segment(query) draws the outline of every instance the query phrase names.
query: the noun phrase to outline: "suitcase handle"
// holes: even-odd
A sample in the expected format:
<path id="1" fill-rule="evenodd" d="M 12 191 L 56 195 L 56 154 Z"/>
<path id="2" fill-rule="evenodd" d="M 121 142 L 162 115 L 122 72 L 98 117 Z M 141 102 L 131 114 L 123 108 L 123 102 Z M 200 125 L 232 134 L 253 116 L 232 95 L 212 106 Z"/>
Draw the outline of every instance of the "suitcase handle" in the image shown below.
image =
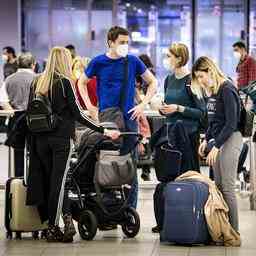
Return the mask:
<path id="1" fill-rule="evenodd" d="M 10 208 L 9 213 L 10 218 L 8 219 L 12 219 L 12 194 L 9 195 L 9 201 L 8 199 L 9 203 L 9 210 Z"/>

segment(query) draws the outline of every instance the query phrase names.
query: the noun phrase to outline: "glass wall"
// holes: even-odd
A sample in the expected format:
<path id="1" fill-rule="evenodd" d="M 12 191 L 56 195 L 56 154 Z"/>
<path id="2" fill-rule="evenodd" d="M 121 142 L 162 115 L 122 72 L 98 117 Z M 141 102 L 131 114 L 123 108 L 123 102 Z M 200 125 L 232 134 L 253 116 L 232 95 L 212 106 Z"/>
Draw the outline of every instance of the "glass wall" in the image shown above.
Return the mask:
<path id="1" fill-rule="evenodd" d="M 163 85 L 163 80 L 167 72 L 163 67 L 162 62 L 164 56 L 168 48 L 172 42 L 182 41 L 187 44 L 191 50 L 191 4 L 189 0 L 184 0 L 182 1 L 120 1 L 118 8 L 118 24 L 126 26 L 131 34 L 131 41 L 130 48 L 132 53 L 137 55 L 146 54 L 150 56 L 156 68 L 156 72 L 161 85 Z"/>
<path id="2" fill-rule="evenodd" d="M 147 0 L 96 0 L 22 0 L 23 11 L 22 15 L 23 19 L 23 48 L 32 51 L 39 60 L 47 57 L 48 49 L 55 45 L 65 45 L 71 43 L 76 46 L 79 55 L 92 57 L 106 51 L 106 33 L 111 26 L 117 24 L 128 28 L 131 34 L 130 50 L 134 55 L 148 54 L 156 67 L 156 71 L 161 84 L 167 72 L 163 67 L 162 61 L 168 47 L 172 42 L 181 41 L 188 45 L 191 54 L 196 58 L 202 55 L 207 55 L 215 60 L 229 76 L 234 77 L 236 63 L 232 53 L 232 44 L 236 41 L 244 38 L 246 29 L 245 8 L 246 2 L 250 3 L 250 34 L 249 39 L 250 51 L 256 55 L 256 0 L 245 1 L 239 0 Z M 192 14 L 195 14 L 195 19 L 192 23 Z"/>
<path id="3" fill-rule="evenodd" d="M 205 55 L 215 60 L 220 66 L 230 77 L 234 77 L 235 71 L 236 61 L 233 57 L 232 47 L 233 43 L 241 39 L 244 32 L 244 1 L 240 0 L 197 0 L 197 11 L 196 34 L 196 57 Z"/>
<path id="4" fill-rule="evenodd" d="M 250 53 L 256 58 L 256 0 L 251 0 L 250 3 L 251 4 L 250 9 L 250 21 L 249 38 Z"/>

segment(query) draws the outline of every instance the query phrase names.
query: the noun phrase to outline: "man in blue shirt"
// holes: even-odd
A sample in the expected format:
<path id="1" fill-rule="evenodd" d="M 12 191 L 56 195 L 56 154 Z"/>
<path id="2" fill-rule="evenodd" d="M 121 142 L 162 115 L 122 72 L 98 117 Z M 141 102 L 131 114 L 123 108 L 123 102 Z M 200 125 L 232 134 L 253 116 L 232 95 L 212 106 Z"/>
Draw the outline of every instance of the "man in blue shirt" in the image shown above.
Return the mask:
<path id="1" fill-rule="evenodd" d="M 112 107 L 120 107 L 121 88 L 124 86 L 125 66 L 125 57 L 128 61 L 128 71 L 126 89 L 125 101 L 122 108 L 124 116 L 127 131 L 137 131 L 137 120 L 139 120 L 143 112 L 144 106 L 148 104 L 156 91 L 157 81 L 153 74 L 149 71 L 141 60 L 135 56 L 128 54 L 128 49 L 129 33 L 126 29 L 116 26 L 108 30 L 107 41 L 109 48 L 108 52 L 98 56 L 91 60 L 84 74 L 80 78 L 78 83 L 79 89 L 88 110 L 89 110 L 91 117 L 97 120 L 98 111 L 101 112 L 106 109 Z M 148 87 L 146 95 L 141 103 L 135 106 L 135 80 L 138 75 L 142 76 L 142 77 L 148 85 Z M 92 105 L 88 96 L 87 87 L 84 85 L 95 75 L 97 79 L 97 92 L 99 104 L 98 103 L 98 108 Z M 136 209 L 137 201 L 138 183 L 136 178 L 131 190 L 131 200 L 130 205 Z"/>

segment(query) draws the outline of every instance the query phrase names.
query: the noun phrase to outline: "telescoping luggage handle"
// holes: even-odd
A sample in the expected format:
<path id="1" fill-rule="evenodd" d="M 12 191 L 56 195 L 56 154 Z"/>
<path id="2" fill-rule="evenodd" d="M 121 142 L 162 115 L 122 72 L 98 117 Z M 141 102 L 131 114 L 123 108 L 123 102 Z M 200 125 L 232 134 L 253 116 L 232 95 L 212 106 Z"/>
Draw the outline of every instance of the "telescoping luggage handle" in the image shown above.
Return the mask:
<path id="1" fill-rule="evenodd" d="M 27 148 L 27 143 L 25 143 L 24 156 L 25 156 L 24 159 L 24 177 L 23 182 L 26 187 L 27 185 L 28 176 L 29 166 L 29 152 Z"/>

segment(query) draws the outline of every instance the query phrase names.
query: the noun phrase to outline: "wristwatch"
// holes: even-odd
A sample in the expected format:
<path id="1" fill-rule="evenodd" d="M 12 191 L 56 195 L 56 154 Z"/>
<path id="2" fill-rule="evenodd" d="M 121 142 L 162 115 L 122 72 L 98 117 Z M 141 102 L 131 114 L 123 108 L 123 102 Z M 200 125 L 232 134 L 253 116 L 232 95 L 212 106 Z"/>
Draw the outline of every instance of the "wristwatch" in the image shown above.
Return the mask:
<path id="1" fill-rule="evenodd" d="M 178 107 L 176 107 L 176 111 L 179 112 L 179 105 L 175 105 Z"/>

